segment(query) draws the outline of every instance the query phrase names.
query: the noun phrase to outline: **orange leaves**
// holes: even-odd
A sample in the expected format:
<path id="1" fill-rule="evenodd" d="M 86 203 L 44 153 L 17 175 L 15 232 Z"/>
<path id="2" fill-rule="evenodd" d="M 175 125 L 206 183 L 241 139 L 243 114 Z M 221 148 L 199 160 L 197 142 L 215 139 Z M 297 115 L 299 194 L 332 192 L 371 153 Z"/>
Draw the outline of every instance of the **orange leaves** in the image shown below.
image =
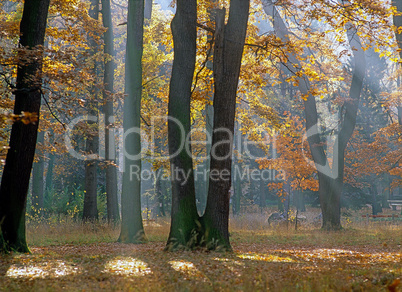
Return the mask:
<path id="1" fill-rule="evenodd" d="M 400 281 L 399 277 L 398 279 L 395 279 L 391 284 L 387 286 L 388 291 L 392 292 L 396 292 L 397 291 L 397 287 L 399 286 L 401 281 Z"/>
<path id="2" fill-rule="evenodd" d="M 363 177 L 372 175 L 376 175 L 376 176 L 388 173 L 393 176 L 393 181 L 391 184 L 391 188 L 399 186 L 402 182 L 400 178 L 402 174 L 402 151 L 401 126 L 396 122 L 374 132 L 370 141 L 366 141 L 361 133 L 357 129 L 355 132 L 351 140 L 351 148 L 348 152 L 346 158 L 346 167 L 345 171 L 347 181 L 353 185 L 357 185 L 356 177 Z"/>
<path id="3" fill-rule="evenodd" d="M 318 182 L 314 176 L 315 170 L 308 162 L 309 156 L 309 152 L 307 142 L 303 140 L 304 127 L 299 117 L 288 114 L 285 123 L 287 128 L 282 128 L 278 134 L 274 136 L 275 144 L 276 157 L 269 159 L 263 159 L 257 160 L 261 168 L 272 167 L 275 169 L 282 169 L 286 175 L 287 182 L 291 184 L 292 189 L 307 190 L 305 189 L 318 190 Z M 271 188 L 275 187 L 280 190 L 284 187 L 283 183 L 270 183 Z"/>

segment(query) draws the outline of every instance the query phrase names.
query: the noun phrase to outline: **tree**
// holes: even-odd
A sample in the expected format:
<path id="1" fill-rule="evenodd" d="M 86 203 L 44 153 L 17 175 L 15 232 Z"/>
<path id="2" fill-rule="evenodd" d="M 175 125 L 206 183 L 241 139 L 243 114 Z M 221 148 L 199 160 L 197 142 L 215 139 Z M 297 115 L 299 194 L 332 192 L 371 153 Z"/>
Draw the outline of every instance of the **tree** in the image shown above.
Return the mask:
<path id="1" fill-rule="evenodd" d="M 191 91 L 196 59 L 196 35 L 197 13 L 197 0 L 177 0 L 176 13 L 171 23 L 174 47 L 174 57 L 169 90 L 169 96 L 168 113 L 169 117 L 168 124 L 168 139 L 171 169 L 172 194 L 171 226 L 166 248 L 173 248 L 177 246 L 187 246 L 194 235 L 193 232 L 199 224 L 199 219 L 196 206 L 193 167 L 193 163 L 190 151 L 186 151 L 186 148 L 191 150 L 191 145 L 186 145 L 187 147 L 182 147 L 182 142 L 186 140 L 191 130 L 191 119 L 190 115 Z M 182 130 L 178 127 L 182 125 Z"/>
<path id="2" fill-rule="evenodd" d="M 397 14 L 394 14 L 393 17 L 394 24 L 396 27 L 396 32 L 395 34 L 398 46 L 399 46 L 400 50 L 399 49 L 400 58 L 402 58 L 402 33 L 400 33 L 400 29 L 399 29 L 402 25 L 402 14 L 401 16 L 402 10 L 402 1 L 400 0 L 393 0 L 392 2 L 393 6 L 395 6 L 397 10 Z M 400 100 L 400 103 L 397 108 L 398 110 L 398 121 L 401 126 L 402 124 L 402 103 Z"/>
<path id="3" fill-rule="evenodd" d="M 220 10 L 217 14 L 216 18 L 215 41 L 213 67 L 214 73 L 214 111 L 212 143 L 210 158 L 210 167 L 209 186 L 206 210 L 203 219 L 203 224 L 205 239 L 207 244 L 215 241 L 221 246 L 230 249 L 228 226 L 229 220 L 229 209 L 231 180 L 232 158 L 235 117 L 236 101 L 240 70 L 247 29 L 250 1 L 240 0 L 231 0 L 230 5 L 228 23 L 225 26 L 225 15 L 224 10 Z M 214 172 L 219 173 L 219 178 L 217 179 L 211 175 Z"/>
<path id="4" fill-rule="evenodd" d="M 104 101 L 103 109 L 105 117 L 105 158 L 107 163 L 106 168 L 106 187 L 107 209 L 107 217 L 109 222 L 116 221 L 120 219 L 118 202 L 117 197 L 117 174 L 116 163 L 115 134 L 113 129 L 114 119 L 113 107 L 114 79 L 114 70 L 115 66 L 113 58 L 115 57 L 113 39 L 113 28 L 110 5 L 110 0 L 102 0 L 102 14 L 103 26 L 107 29 L 104 34 L 104 51 L 105 55 L 104 68 L 104 80 L 103 97 Z"/>
<path id="5" fill-rule="evenodd" d="M 365 74 L 365 61 L 364 52 L 356 29 L 351 22 L 347 22 L 346 25 L 347 34 L 354 58 L 354 65 L 352 81 L 349 94 L 349 98 L 344 102 L 341 124 L 338 136 L 335 142 L 334 160 L 333 169 L 329 169 L 328 158 L 324 150 L 322 140 L 319 135 L 318 126 L 318 117 L 316 101 L 316 97 L 312 94 L 309 82 L 308 77 L 300 71 L 302 67 L 294 52 L 287 52 L 288 61 L 286 65 L 294 72 L 299 72 L 298 78 L 298 88 L 304 98 L 304 106 L 307 134 L 307 138 L 313 159 L 318 171 L 319 185 L 319 195 L 323 218 L 323 224 L 322 228 L 330 230 L 337 230 L 341 228 L 340 215 L 340 200 L 342 192 L 344 173 L 344 158 L 346 146 L 353 132 L 355 126 L 359 100 Z M 276 33 L 283 43 L 289 43 L 289 32 L 274 4 L 272 0 L 263 0 L 264 10 L 270 17 Z"/>
<path id="6" fill-rule="evenodd" d="M 225 9 L 217 10 L 215 29 L 215 41 L 213 66 L 214 74 L 214 121 L 211 152 L 209 186 L 206 210 L 202 218 L 198 216 L 195 199 L 193 165 L 190 140 L 191 121 L 190 114 L 191 88 L 195 65 L 197 12 L 196 1 L 178 1 L 176 14 L 172 22 L 172 29 L 174 44 L 174 57 L 169 99 L 169 152 L 171 156 L 172 190 L 172 221 L 167 248 L 173 248 L 180 245 L 189 247 L 204 245 L 212 249 L 219 247 L 230 250 L 228 226 L 229 220 L 229 191 L 231 183 L 231 172 L 233 137 L 237 90 L 248 19 L 249 1 L 231 0 L 230 5 L 228 22 L 225 26 Z M 183 128 L 180 133 L 177 123 L 181 124 Z M 182 140 L 186 141 L 186 146 L 181 148 Z"/>
<path id="7" fill-rule="evenodd" d="M 98 182 L 97 179 L 97 171 L 98 159 L 97 155 L 99 146 L 99 135 L 95 128 L 96 123 L 92 121 L 88 121 L 88 128 L 86 142 L 86 151 L 89 155 L 89 157 L 85 162 L 85 190 L 83 216 L 83 220 L 98 220 L 97 195 Z M 88 103 L 88 115 L 94 116 L 98 116 L 98 91 L 95 84 L 91 87 Z M 89 15 L 93 20 L 98 20 L 99 16 L 99 0 L 91 0 L 90 4 Z M 98 46 L 96 40 L 91 36 L 89 36 L 89 42 L 91 49 L 91 56 L 96 56 Z M 94 61 L 93 68 L 93 74 L 97 79 L 98 65 L 96 61 Z"/>
<path id="8" fill-rule="evenodd" d="M 30 175 L 34 158 L 39 121 L 26 123 L 20 121 L 13 124 L 11 132 L 10 142 L 0 188 L 0 252 L 7 252 L 14 250 L 20 252 L 29 252 L 25 234 L 25 211 Z M 41 87 L 42 80 L 41 75 L 43 55 L 42 56 L 49 4 L 50 0 L 33 0 L 25 2 L 20 27 L 21 36 L 19 42 L 21 47 L 20 60 L 18 66 L 16 87 L 14 92 L 15 96 L 14 115 L 29 114 L 38 118 L 40 110 L 42 92 Z M 33 57 L 26 60 L 25 53 Z"/>
<path id="9" fill-rule="evenodd" d="M 141 172 L 141 147 L 140 126 L 142 86 L 142 66 L 143 44 L 144 8 L 144 0 L 129 0 L 128 5 L 127 35 L 125 77 L 125 87 L 126 95 L 124 103 L 124 110 L 123 125 L 125 134 L 124 141 L 124 165 L 122 195 L 122 221 L 121 230 L 119 242 L 132 243 L 144 242 L 145 237 L 141 213 L 141 175 L 130 175 L 133 169 L 139 173 Z"/>

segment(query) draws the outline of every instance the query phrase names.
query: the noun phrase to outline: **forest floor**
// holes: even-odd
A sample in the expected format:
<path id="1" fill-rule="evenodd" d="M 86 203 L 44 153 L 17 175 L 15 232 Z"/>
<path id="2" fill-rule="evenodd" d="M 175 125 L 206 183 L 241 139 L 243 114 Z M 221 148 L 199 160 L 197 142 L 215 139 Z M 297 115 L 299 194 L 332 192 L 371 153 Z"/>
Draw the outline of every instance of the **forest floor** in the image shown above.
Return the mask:
<path id="1" fill-rule="evenodd" d="M 147 220 L 145 227 L 149 242 L 141 245 L 115 243 L 119 233 L 119 226 L 111 227 L 104 223 L 90 224 L 81 224 L 73 221 L 32 223 L 28 224 L 28 238 L 32 254 L 13 254 L 0 257 L 0 291 L 165 291 L 231 291 L 235 290 L 256 291 L 402 291 L 402 221 L 370 221 L 347 218 L 343 223 L 345 227 L 341 232 L 326 232 L 319 230 L 317 226 L 302 224 L 296 231 L 294 225 L 269 227 L 266 223 L 266 214 L 242 215 L 231 220 L 231 240 L 234 252 L 210 252 L 202 250 L 177 252 L 163 252 L 169 229 L 168 219 Z"/>

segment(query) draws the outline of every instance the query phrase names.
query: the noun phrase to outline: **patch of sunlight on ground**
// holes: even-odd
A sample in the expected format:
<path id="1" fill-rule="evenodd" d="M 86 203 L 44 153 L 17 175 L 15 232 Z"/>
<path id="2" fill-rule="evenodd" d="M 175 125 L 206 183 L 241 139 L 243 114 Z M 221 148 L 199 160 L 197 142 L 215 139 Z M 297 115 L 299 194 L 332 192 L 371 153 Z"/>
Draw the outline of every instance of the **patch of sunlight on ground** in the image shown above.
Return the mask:
<path id="1" fill-rule="evenodd" d="M 377 253 L 371 254 L 371 255 L 375 261 L 375 262 L 390 263 L 401 263 L 402 261 L 402 253 L 390 253 L 386 252 L 384 253 Z"/>
<path id="2" fill-rule="evenodd" d="M 214 258 L 215 262 L 216 261 L 222 262 L 224 266 L 232 272 L 236 276 L 241 276 L 241 273 L 240 268 L 244 268 L 245 266 L 245 264 L 239 261 L 229 259 L 225 258 Z"/>
<path id="3" fill-rule="evenodd" d="M 401 261 L 402 255 L 401 253 L 384 252 L 380 253 L 374 253 L 355 251 L 340 249 L 330 249 L 320 248 L 320 249 L 292 251 L 286 250 L 277 250 L 278 252 L 287 253 L 302 259 L 306 261 L 315 261 L 316 259 L 325 260 L 329 260 L 334 262 L 339 261 L 345 261 L 349 263 L 355 262 L 374 263 L 398 263 Z"/>
<path id="4" fill-rule="evenodd" d="M 57 260 L 56 261 L 46 262 L 37 264 L 33 264 L 25 266 L 19 265 L 11 265 L 6 274 L 7 277 L 18 278 L 55 278 L 75 274 L 79 272 L 79 268 L 65 263 L 61 261 Z"/>
<path id="5" fill-rule="evenodd" d="M 295 262 L 294 260 L 289 257 L 281 257 L 276 255 L 264 254 L 249 253 L 245 254 L 239 254 L 236 256 L 242 259 L 246 259 L 253 260 L 271 262 Z"/>
<path id="6" fill-rule="evenodd" d="M 190 262 L 179 260 L 181 261 L 169 261 L 169 263 L 174 270 L 179 272 L 190 278 L 197 279 L 199 280 L 201 277 L 204 281 L 208 281 L 207 277 L 204 276 L 195 266 L 192 262 Z"/>
<path id="7" fill-rule="evenodd" d="M 108 262 L 105 266 L 104 273 L 109 273 L 128 276 L 144 276 L 148 274 L 152 274 L 151 270 L 146 263 L 140 260 L 130 257 L 125 257 L 123 258 L 116 258 L 113 260 Z"/>

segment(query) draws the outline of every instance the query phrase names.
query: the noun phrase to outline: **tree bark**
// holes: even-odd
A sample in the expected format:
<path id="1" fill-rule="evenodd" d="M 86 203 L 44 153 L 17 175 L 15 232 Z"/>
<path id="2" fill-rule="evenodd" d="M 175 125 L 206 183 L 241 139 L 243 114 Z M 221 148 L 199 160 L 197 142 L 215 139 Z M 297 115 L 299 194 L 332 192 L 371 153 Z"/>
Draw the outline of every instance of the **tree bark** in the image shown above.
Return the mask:
<path id="1" fill-rule="evenodd" d="M 161 181 L 161 177 L 163 170 L 163 168 L 161 167 L 156 170 L 155 187 L 155 195 L 157 202 L 157 216 L 160 217 L 164 217 L 166 216 L 165 212 L 165 208 L 164 197 L 162 192 Z"/>
<path id="2" fill-rule="evenodd" d="M 83 211 L 83 221 L 93 221 L 98 220 L 97 197 L 97 159 L 90 159 L 85 162 L 85 189 Z M 86 142 L 86 153 L 92 155 L 96 153 L 98 149 L 98 136 L 92 136 L 91 134 L 87 134 L 88 136 Z"/>
<path id="3" fill-rule="evenodd" d="M 231 177 L 232 153 L 233 145 L 236 99 L 242 57 L 246 34 L 249 11 L 250 1 L 240 0 L 231 0 L 230 5 L 228 23 L 224 25 L 225 17 L 225 10 L 217 10 L 216 19 L 215 42 L 213 66 L 214 72 L 214 87 L 215 91 L 214 98 L 214 130 L 212 138 L 212 146 L 210 158 L 210 172 L 208 196 L 206 210 L 203 219 L 204 236 L 208 248 L 214 248 L 217 246 L 230 250 L 231 249 L 228 230 Z M 219 174 L 218 179 L 212 175 L 214 172 Z"/>
<path id="4" fill-rule="evenodd" d="M 189 147 L 182 147 L 191 130 L 190 110 L 191 94 L 191 89 L 195 67 L 196 55 L 196 34 L 197 12 L 197 0 L 177 0 L 177 4 L 176 13 L 172 21 L 171 26 L 173 36 L 174 50 L 174 57 L 169 92 L 169 97 L 168 112 L 169 116 L 168 125 L 168 142 L 170 155 L 172 192 L 171 226 L 166 249 L 174 249 L 180 247 L 191 247 L 192 244 L 190 239 L 194 237 L 194 233 L 197 229 L 199 224 L 199 218 L 196 205 L 195 196 L 193 165 L 191 153 L 191 144 L 186 145 Z"/>
<path id="5" fill-rule="evenodd" d="M 21 122 L 15 122 L 12 127 L 9 146 L 3 173 L 0 189 L 0 252 L 8 252 L 12 250 L 19 252 L 30 252 L 26 242 L 25 229 L 25 214 L 27 194 L 29 182 L 35 151 L 38 127 L 39 122 L 25 124 Z M 20 46 L 29 50 L 37 50 L 39 54 L 34 59 L 27 61 L 21 58 L 17 71 L 17 76 L 15 96 L 14 114 L 20 115 L 23 112 L 35 114 L 39 117 L 41 101 L 41 86 L 42 82 L 41 78 L 42 64 L 43 57 L 39 46 L 43 46 L 45 34 L 49 4 L 50 0 L 32 0 L 30 1 L 25 1 L 22 18 L 20 25 L 20 30 L 21 36 L 19 42 Z"/>
<path id="6" fill-rule="evenodd" d="M 96 156 L 99 146 L 99 137 L 98 132 L 94 129 L 97 123 L 88 121 L 88 125 L 89 131 L 86 135 L 86 153 L 93 156 L 85 161 L 85 188 L 83 212 L 83 221 L 91 221 L 98 220 L 97 197 L 97 166 L 98 164 Z M 98 91 L 95 85 L 92 86 L 88 103 L 88 115 L 93 116 L 98 116 L 98 103 L 97 105 Z M 90 5 L 89 16 L 97 21 L 99 17 L 99 0 L 91 0 Z M 89 40 L 92 52 L 92 56 L 96 54 L 98 46 L 94 39 L 90 37 Z M 96 81 L 98 72 L 96 61 L 92 72 Z"/>
<path id="7" fill-rule="evenodd" d="M 124 105 L 124 113 L 123 124 L 125 136 L 124 141 L 124 166 L 121 203 L 122 209 L 122 218 L 121 231 L 119 241 L 126 243 L 140 243 L 146 240 L 142 221 L 141 206 L 141 138 L 139 134 L 141 122 L 140 123 L 142 88 L 142 66 L 143 44 L 144 8 L 144 0 L 129 0 L 128 5 L 127 39 L 125 77 L 125 87 L 126 95 Z M 137 174 L 132 175 L 131 170 L 134 170 Z M 134 130 L 138 132 L 130 132 Z"/>
<path id="8" fill-rule="evenodd" d="M 107 165 L 106 168 L 106 188 L 107 210 L 107 216 L 108 222 L 115 222 L 120 220 L 117 192 L 117 179 L 116 156 L 116 145 L 114 127 L 113 97 L 114 89 L 114 72 L 115 66 L 113 58 L 115 57 L 114 46 L 113 28 L 110 4 L 110 0 L 102 0 L 102 14 L 103 26 L 108 29 L 104 34 L 104 51 L 106 58 L 104 65 L 104 85 L 103 94 L 104 104 L 103 108 L 105 119 L 105 157 Z"/>

